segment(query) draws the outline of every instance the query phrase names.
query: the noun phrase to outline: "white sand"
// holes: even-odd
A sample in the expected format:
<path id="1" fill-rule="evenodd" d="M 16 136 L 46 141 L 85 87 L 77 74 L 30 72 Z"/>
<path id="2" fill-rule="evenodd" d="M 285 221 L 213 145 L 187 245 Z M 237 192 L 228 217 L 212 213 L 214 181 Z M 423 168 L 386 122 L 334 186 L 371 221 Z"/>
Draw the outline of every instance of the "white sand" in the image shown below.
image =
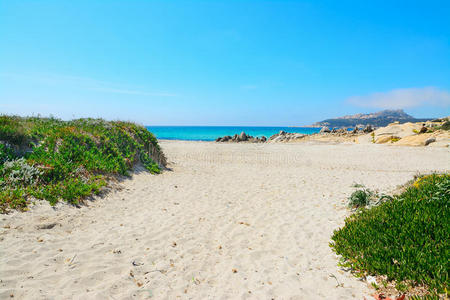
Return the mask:
<path id="1" fill-rule="evenodd" d="M 337 267 L 338 260 L 328 246 L 333 230 L 341 226 L 348 211 L 343 203 L 353 189 L 351 185 L 356 182 L 387 192 L 404 183 L 419 171 L 450 170 L 449 148 L 410 148 L 376 145 L 249 144 L 224 144 L 189 142 L 161 142 L 173 169 L 157 176 L 142 172 L 123 183 L 125 189 L 110 194 L 79 209 L 62 204 L 53 209 L 46 204 L 38 205 L 28 212 L 0 216 L 0 299 L 6 299 L 12 294 L 17 299 L 204 299 L 360 299 L 374 292 L 367 285 Z M 36 229 L 37 225 L 57 223 L 52 229 Z"/>

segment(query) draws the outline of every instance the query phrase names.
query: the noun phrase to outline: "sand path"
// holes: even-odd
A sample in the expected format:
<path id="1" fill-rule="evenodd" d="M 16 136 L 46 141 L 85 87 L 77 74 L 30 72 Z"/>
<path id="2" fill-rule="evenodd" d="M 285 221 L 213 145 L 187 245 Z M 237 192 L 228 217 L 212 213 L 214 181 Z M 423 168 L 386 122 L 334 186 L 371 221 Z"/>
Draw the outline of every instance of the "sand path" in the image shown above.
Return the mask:
<path id="1" fill-rule="evenodd" d="M 392 147 L 381 145 L 225 144 L 186 142 L 161 142 L 173 170 L 156 176 L 141 172 L 123 183 L 124 189 L 112 193 L 81 208 L 58 205 L 55 210 L 43 203 L 27 212 L 0 216 L 0 299 L 14 295 L 15 299 L 349 299 L 360 299 L 373 292 L 365 284 L 339 269 L 337 259 L 328 246 L 333 230 L 339 227 L 348 213 L 343 202 L 353 190 L 351 186 L 355 181 L 386 192 L 407 181 L 419 171 L 450 170 L 450 149 Z M 49 229 L 36 229 L 41 225 L 55 225 Z"/>

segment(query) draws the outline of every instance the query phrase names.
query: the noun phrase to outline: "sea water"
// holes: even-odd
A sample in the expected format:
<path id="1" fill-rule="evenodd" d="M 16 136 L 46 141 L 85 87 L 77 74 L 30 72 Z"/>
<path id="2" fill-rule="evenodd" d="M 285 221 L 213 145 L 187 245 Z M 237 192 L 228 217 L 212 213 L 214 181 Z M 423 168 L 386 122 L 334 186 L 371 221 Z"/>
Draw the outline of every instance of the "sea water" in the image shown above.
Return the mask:
<path id="1" fill-rule="evenodd" d="M 213 141 L 219 137 L 227 136 L 227 135 L 231 136 L 244 132 L 248 135 L 256 137 L 260 137 L 264 136 L 268 138 L 273 135 L 278 133 L 282 130 L 288 132 L 304 134 L 312 134 L 320 132 L 320 128 L 302 127 L 257 127 L 235 126 L 147 126 L 147 129 L 155 135 L 158 139 L 175 140 L 207 141 Z"/>

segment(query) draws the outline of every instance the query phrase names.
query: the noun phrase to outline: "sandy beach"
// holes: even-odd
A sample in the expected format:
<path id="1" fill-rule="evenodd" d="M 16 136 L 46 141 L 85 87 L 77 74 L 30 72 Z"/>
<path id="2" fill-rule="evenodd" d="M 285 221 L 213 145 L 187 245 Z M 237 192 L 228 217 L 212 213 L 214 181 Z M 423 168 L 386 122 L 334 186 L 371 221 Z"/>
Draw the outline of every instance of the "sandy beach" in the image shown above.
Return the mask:
<path id="1" fill-rule="evenodd" d="M 353 190 L 352 184 L 359 183 L 388 194 L 418 173 L 450 170 L 450 153 L 448 148 L 400 147 L 381 145 L 334 144 L 222 144 L 207 142 L 162 141 L 161 145 L 168 159 L 170 170 L 157 175 L 137 171 L 132 177 L 120 183 L 121 188 L 78 208 L 59 203 L 54 209 L 42 201 L 23 213 L 17 212 L 0 216 L 0 298 L 31 299 L 359 299 L 367 298 L 374 292 L 367 285 L 339 267 L 337 258 L 328 246 L 333 231 L 344 224 L 344 218 L 351 213 L 346 207 L 346 200 Z"/>

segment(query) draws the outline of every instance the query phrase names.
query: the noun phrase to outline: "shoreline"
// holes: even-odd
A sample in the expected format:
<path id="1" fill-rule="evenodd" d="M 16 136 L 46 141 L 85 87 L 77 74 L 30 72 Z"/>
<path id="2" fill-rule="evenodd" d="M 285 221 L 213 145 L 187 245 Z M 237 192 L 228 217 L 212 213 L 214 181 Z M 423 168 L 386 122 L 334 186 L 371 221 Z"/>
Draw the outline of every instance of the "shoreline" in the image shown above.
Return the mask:
<path id="1" fill-rule="evenodd" d="M 253 136 L 247 132 L 235 133 L 232 135 L 221 135 L 208 139 L 189 139 L 167 138 L 161 140 L 200 141 L 208 142 L 233 143 L 240 143 L 244 142 L 257 143 L 273 143 L 318 142 L 366 144 L 382 144 L 408 146 L 413 146 L 450 147 L 450 132 L 446 126 L 446 119 L 435 121 L 413 123 L 408 122 L 401 124 L 397 122 L 392 123 L 385 127 L 375 128 L 369 125 L 363 128 L 357 126 L 352 130 L 342 128 L 330 130 L 328 127 L 323 127 L 320 132 L 304 133 L 288 131 L 282 130 L 270 136 L 258 134 Z"/>

